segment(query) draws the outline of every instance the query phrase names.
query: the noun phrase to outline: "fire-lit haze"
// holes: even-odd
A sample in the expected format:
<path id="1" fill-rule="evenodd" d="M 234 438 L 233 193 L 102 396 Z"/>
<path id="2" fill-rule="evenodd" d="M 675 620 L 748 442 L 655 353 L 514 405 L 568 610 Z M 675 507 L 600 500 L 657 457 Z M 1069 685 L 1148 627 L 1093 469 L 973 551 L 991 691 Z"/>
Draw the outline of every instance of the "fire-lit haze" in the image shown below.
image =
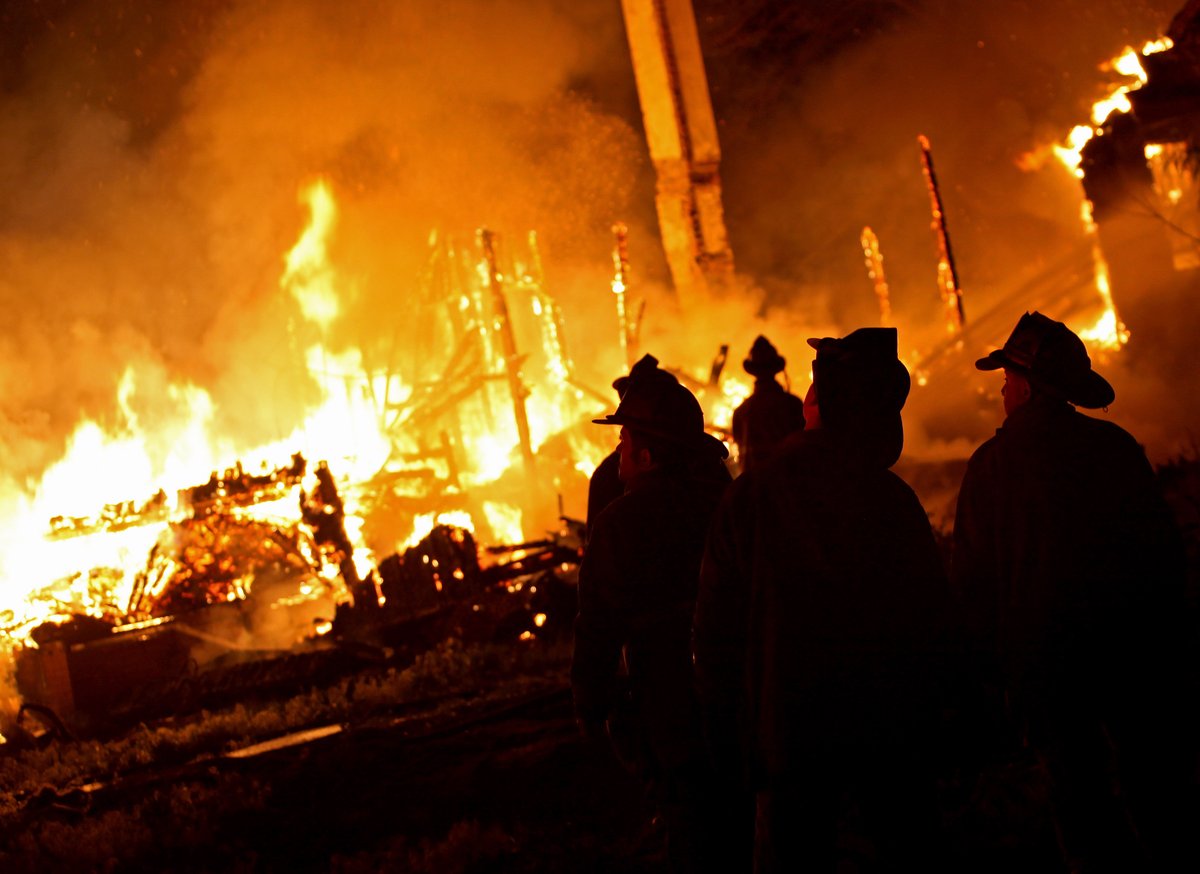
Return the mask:
<path id="1" fill-rule="evenodd" d="M 1036 307 L 1082 331 L 1095 325 L 1104 312 L 1095 281 L 1093 247 L 1080 212 L 1084 204 L 1080 182 L 1052 153 L 1078 125 L 1093 125 L 1093 104 L 1139 82 L 1114 66 L 1127 49 L 1161 38 L 1182 1 L 1064 0 L 1042 3 L 993 2 L 845 3 L 812 10 L 811 4 L 748 4 L 758 12 L 699 2 L 714 102 L 722 119 L 723 181 L 731 239 L 739 268 L 795 316 L 798 331 L 788 337 L 769 320 L 791 362 L 810 360 L 801 340 L 817 325 L 838 331 L 879 322 L 879 306 L 862 258 L 860 235 L 868 225 L 877 236 L 886 269 L 891 308 L 910 367 L 945 334 L 930 214 L 915 138 L 923 133 L 932 145 L 965 303 L 970 360 L 1003 340 L 1023 311 Z M 1187 447 L 1200 422 L 1200 412 L 1183 391 L 1195 369 L 1179 359 L 1187 341 L 1181 336 L 1173 351 L 1142 347 L 1134 361 L 1094 352 L 1098 367 L 1117 387 L 1117 401 L 1106 415 L 1133 431 L 1158 460 Z M 914 392 L 907 413 L 908 452 L 964 455 L 997 425 L 1000 414 L 997 379 L 938 380 L 935 369 L 925 392 Z M 1196 325 L 1197 313 L 1164 310 L 1146 314 Z M 791 366 L 793 380 L 804 382 L 806 368 Z M 979 398 L 972 386 L 990 390 Z"/>
<path id="2" fill-rule="evenodd" d="M 0 604 L 58 577 L 64 541 L 41 543 L 51 515 L 91 515 L 104 505 L 195 485 L 238 461 L 284 465 L 293 451 L 328 463 L 338 477 L 364 481 L 393 454 L 440 441 L 439 429 L 392 439 L 397 407 L 452 368 L 455 337 L 449 306 L 470 309 L 462 290 L 487 286 L 468 272 L 482 264 L 476 229 L 496 231 L 523 365 L 533 450 L 554 443 L 581 481 L 615 434 L 581 437 L 581 423 L 605 406 L 611 380 L 623 369 L 611 284 L 612 223 L 629 224 L 630 300 L 646 300 L 641 349 L 700 378 L 723 342 L 730 344 L 727 383 L 706 399 L 711 414 L 723 419 L 747 388 L 740 366 L 756 333 L 766 333 L 788 359 L 793 389 L 803 395 L 811 354 L 803 339 L 879 322 L 877 292 L 864 267 L 860 233 L 870 225 L 886 265 L 891 317 L 910 367 L 926 361 L 929 379 L 913 393 L 907 430 L 910 453 L 961 457 L 999 422 L 998 385 L 945 377 L 1004 337 L 1024 309 L 1037 307 L 1083 331 L 1105 316 L 1078 178 L 1048 155 L 1123 80 L 1104 63 L 1163 34 L 1179 0 L 849 2 L 833 4 L 695 2 L 722 142 L 726 217 L 741 285 L 735 297 L 682 315 L 672 307 L 653 206 L 654 177 L 644 142 L 619 4 L 612 0 L 429 0 L 90 2 L 62 0 L 0 11 L 0 290 L 6 329 L 0 337 L 0 588 Z M 1133 368 L 1117 350 L 1095 360 L 1118 388 L 1112 415 L 1165 458 L 1195 433 L 1197 410 L 1170 400 L 1181 379 L 1144 354 Z M 975 348 L 947 352 L 936 256 L 917 136 L 930 138 Z M 492 483 L 522 460 L 510 410 L 501 403 L 462 415 L 463 483 Z M 480 502 L 476 523 L 498 537 L 537 536 L 539 529 L 502 490 Z M 438 520 L 427 512 L 366 544 L 377 552 L 400 545 Z M 546 487 L 569 492 L 568 514 L 583 515 L 579 494 L 557 475 Z M 131 534 L 123 560 L 136 565 L 149 544 Z"/>

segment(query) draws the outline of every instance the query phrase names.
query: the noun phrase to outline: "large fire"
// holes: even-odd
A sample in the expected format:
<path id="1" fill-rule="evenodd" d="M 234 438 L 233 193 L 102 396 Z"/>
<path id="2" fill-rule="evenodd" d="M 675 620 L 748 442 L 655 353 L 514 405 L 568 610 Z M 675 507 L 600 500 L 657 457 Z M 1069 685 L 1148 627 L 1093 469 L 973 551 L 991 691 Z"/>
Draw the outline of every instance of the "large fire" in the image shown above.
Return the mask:
<path id="1" fill-rule="evenodd" d="M 407 484 L 440 477 L 446 493 L 427 510 L 407 515 L 385 541 L 397 551 L 418 542 L 440 524 L 473 530 L 483 525 L 498 542 L 517 543 L 533 533 L 523 519 L 525 506 L 501 489 L 491 496 L 486 487 L 518 467 L 521 431 L 508 413 L 499 374 L 522 363 L 505 354 L 496 312 L 486 295 L 489 280 L 503 283 L 539 345 L 540 372 L 513 376 L 537 380 L 522 390 L 530 450 L 536 453 L 550 437 L 564 431 L 599 405 L 571 382 L 571 363 L 562 347 L 559 311 L 537 276 L 536 237 L 531 235 L 532 268 L 517 264 L 514 278 L 479 260 L 477 281 L 456 287 L 450 297 L 463 334 L 482 355 L 471 392 L 455 406 L 457 434 L 450 440 L 433 414 L 423 419 L 417 387 L 394 372 L 369 372 L 357 347 L 333 350 L 324 340 L 339 318 L 345 281 L 329 258 L 328 243 L 337 226 L 338 210 L 331 182 L 322 178 L 303 186 L 299 195 L 311 218 L 284 258 L 279 289 L 294 300 L 300 317 L 321 339 L 305 351 L 309 375 L 319 388 L 320 401 L 290 435 L 239 452 L 222 434 L 209 393 L 190 383 L 171 384 L 166 392 L 181 414 L 156 425 L 169 433 L 151 435 L 129 401 L 139 390 L 139 373 L 131 366 L 122 378 L 115 403 L 122 414 L 118 427 L 85 420 L 76 429 L 61 460 L 48 469 L 28 499 L 5 509 L 7 542 L 0 552 L 0 633 L 31 646 L 28 634 L 45 620 L 64 615 L 89 616 L 122 624 L 197 605 L 162 589 L 170 579 L 205 577 L 200 602 L 244 598 L 253 583 L 292 570 L 299 579 L 298 597 L 326 587 L 337 601 L 348 600 L 347 575 L 370 581 L 380 556 L 367 545 L 364 529 L 382 494 L 403 496 Z M 353 572 L 329 555 L 298 524 L 302 505 L 321 493 L 321 476 L 334 480 Z M 564 441 L 568 467 L 587 477 L 604 451 L 579 438 Z M 448 506 L 468 488 L 488 494 L 470 509 Z M 173 450 L 158 464 L 147 447 L 166 436 Z M 263 460 L 260 472 L 228 465 L 238 457 Z M 425 398 L 439 390 L 426 386 Z"/>
<path id="2" fill-rule="evenodd" d="M 382 366 L 369 347 L 348 343 L 345 323 L 355 280 L 336 263 L 339 203 L 336 175 L 300 185 L 299 198 L 308 218 L 291 247 L 279 252 L 277 292 L 300 329 L 288 334 L 301 347 L 307 378 L 317 388 L 300 425 L 281 437 L 235 442 L 224 432 L 214 395 L 200 385 L 180 379 L 156 388 L 170 408 L 150 421 L 144 413 L 151 380 L 163 378 L 130 364 L 119 381 L 112 420 L 81 422 L 62 455 L 20 499 L 0 508 L 5 523 L 0 555 L 0 636 L 27 642 L 30 631 L 49 618 L 69 614 L 141 622 L 174 603 L 161 585 L 180 574 L 206 578 L 205 598 L 242 599 L 254 583 L 294 566 L 300 593 L 324 591 L 340 602 L 352 598 L 347 575 L 369 583 L 386 555 L 415 545 L 442 525 L 475 531 L 492 543 L 518 543 L 545 533 L 531 506 L 552 504 L 563 477 L 586 478 L 609 448 L 600 442 L 616 435 L 587 436 L 576 426 L 616 398 L 582 388 L 566 344 L 558 301 L 548 290 L 536 235 L 501 239 L 487 232 L 467 242 L 435 231 L 429 238 L 428 281 L 422 293 L 430 353 L 420 367 Z M 1094 103 L 1091 124 L 1076 127 L 1066 145 L 1049 151 L 1078 176 L 1080 151 L 1112 111 L 1128 111 L 1128 93 L 1147 80 L 1139 58 L 1171 46 L 1164 39 L 1124 53 L 1107 65 L 1121 81 Z M 595 333 L 610 332 L 626 366 L 636 357 L 642 310 L 632 293 L 624 226 L 619 224 L 610 301 L 616 316 Z M 727 435 L 733 410 L 751 391 L 750 379 L 714 368 L 687 381 L 701 396 L 710 424 Z M 302 527 L 301 503 L 320 491 L 318 470 L 335 479 L 347 546 L 330 549 Z M 1104 258 L 1093 244 L 1099 316 L 1093 324 L 1073 325 L 1093 349 L 1119 349 L 1129 336 L 1113 305 Z M 877 237 L 864 231 L 863 246 L 884 324 L 894 320 Z M 196 518 L 189 499 L 198 489 L 210 489 L 221 503 L 217 518 Z M 229 556 L 259 543 L 255 560 L 239 567 Z M 915 384 L 925 385 L 927 372 L 910 362 Z M 1090 236 L 1098 239 L 1090 214 L 1084 216 Z"/>

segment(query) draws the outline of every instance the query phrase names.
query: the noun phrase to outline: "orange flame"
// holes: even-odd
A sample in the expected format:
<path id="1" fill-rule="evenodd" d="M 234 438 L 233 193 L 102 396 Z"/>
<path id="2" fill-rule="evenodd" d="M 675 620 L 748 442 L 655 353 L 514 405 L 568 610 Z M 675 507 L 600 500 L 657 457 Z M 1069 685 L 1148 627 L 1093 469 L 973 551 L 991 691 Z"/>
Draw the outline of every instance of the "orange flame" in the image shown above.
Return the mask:
<path id="1" fill-rule="evenodd" d="M 1083 150 L 1093 137 L 1104 134 L 1101 127 L 1113 112 L 1128 112 L 1132 109 L 1128 94 L 1144 85 L 1148 78 L 1141 61 L 1143 57 L 1173 48 L 1172 39 L 1165 37 L 1144 44 L 1139 50 L 1128 46 L 1124 52 L 1099 68 L 1113 71 L 1123 78 L 1122 82 L 1112 85 L 1108 92 L 1094 103 L 1091 110 L 1091 124 L 1074 126 L 1064 144 L 1052 146 L 1052 150 L 1059 162 L 1077 178 L 1084 178 L 1081 163 Z M 1093 349 L 1117 352 L 1129 339 L 1129 331 L 1121 321 L 1113 303 L 1108 277 L 1108 267 L 1103 255 L 1089 204 L 1085 202 L 1082 215 L 1086 231 L 1091 240 L 1094 266 L 1094 283 L 1101 300 L 1102 312 L 1092 325 L 1075 329 L 1080 337 Z M 1023 169 L 1034 169 L 1042 163 L 1039 153 L 1030 153 L 1019 162 Z"/>
<path id="2" fill-rule="evenodd" d="M 366 512 L 357 488 L 379 474 L 388 460 L 417 448 L 417 436 L 387 425 L 381 397 L 393 408 L 414 393 L 397 374 L 367 372 L 360 350 L 350 347 L 336 353 L 317 342 L 304 353 L 309 377 L 320 387 L 321 401 L 288 436 L 246 450 L 222 435 L 213 400 L 204 389 L 183 381 L 168 385 L 164 404 L 173 415 L 156 415 L 153 434 L 136 414 L 148 404 L 138 366 L 131 365 L 122 379 L 115 399 L 120 421 L 108 430 L 91 421 L 80 422 L 62 457 L 27 494 L 5 498 L 0 516 L 0 645 L 8 638 L 32 645 L 27 632 L 55 614 L 80 613 L 119 620 L 152 548 L 172 522 L 185 518 L 189 510 L 173 497 L 228 466 L 229 458 L 246 457 L 283 461 L 299 450 L 311 461 L 325 460 L 336 477 L 345 511 L 345 526 L 359 578 L 367 578 L 376 561 L 363 536 Z M 592 403 L 572 382 L 555 303 L 543 286 L 534 235 L 529 236 L 536 266 L 527 270 L 516 264 L 517 282 L 503 276 L 514 316 L 535 327 L 546 363 L 526 397 L 533 448 L 594 412 Z M 331 183 L 319 178 L 299 191 L 311 217 L 293 247 L 283 256 L 278 288 L 295 302 L 302 317 L 325 336 L 343 314 L 348 284 L 328 255 L 339 212 Z M 512 420 L 493 413 L 499 404 L 479 403 L 460 407 L 461 484 L 468 487 L 493 482 L 512 467 L 518 439 Z M 452 509 L 417 516 L 411 532 L 394 537 L 398 550 L 419 541 L 437 523 L 472 529 L 485 522 L 501 542 L 528 540 L 522 509 L 496 499 L 478 503 L 479 518 Z M 503 354 L 477 288 L 455 292 L 467 330 L 478 333 L 488 375 L 501 372 Z M 304 483 L 283 489 L 274 501 L 237 509 L 248 518 L 294 523 Z M 154 514 L 131 514 L 121 530 L 86 522 L 113 517 L 113 497 L 161 496 Z M 603 453 L 584 440 L 565 440 L 579 473 L 589 474 Z M 47 536 L 47 520 L 60 519 L 59 536 Z M 229 589 L 233 598 L 246 587 L 235 579 Z M 332 565 L 324 570 L 332 582 L 338 572 Z M 149 447 L 170 446 L 165 456 Z M 214 557 L 197 556 L 200 566 Z M 488 392 L 495 380 L 483 380 Z"/>
<path id="3" fill-rule="evenodd" d="M 118 617 L 131 594 L 135 578 L 170 519 L 183 517 L 187 510 L 168 498 L 164 512 L 147 521 L 135 518 L 121 531 L 81 528 L 82 535 L 61 540 L 47 536 L 46 520 L 68 518 L 101 518 L 106 502 L 117 496 L 171 494 L 203 482 L 232 455 L 285 460 L 300 446 L 309 457 L 325 458 L 349 481 L 358 481 L 378 469 L 389 448 L 374 410 L 350 377 L 363 378 L 357 349 L 335 355 L 318 346 L 307 351 L 308 367 L 323 390 L 324 400 L 290 436 L 241 453 L 217 431 L 212 400 L 206 391 L 187 382 L 168 385 L 165 398 L 174 411 L 160 434 L 148 434 L 131 404 L 140 391 L 137 367 L 130 366 L 122 377 L 115 400 L 122 419 L 109 432 L 93 421 L 82 421 L 70 438 L 63 458 L 49 468 L 29 494 L 4 506 L 5 542 L 0 550 L 0 624 L 10 629 L 30 629 L 59 611 Z M 336 211 L 328 184 L 320 179 L 301 192 L 313 215 L 296 246 L 287 254 L 280 286 L 295 297 L 305 317 L 327 328 L 339 313 L 335 273 L 326 260 L 326 242 Z M 375 562 L 361 540 L 361 518 L 347 495 L 347 532 L 355 548 L 353 559 L 362 574 Z M 241 511 L 269 520 L 282 512 L 295 513 L 299 497 L 295 487 L 276 502 Z M 148 447 L 162 443 L 165 436 L 171 453 L 156 462 Z M 347 432 L 354 434 L 354 445 L 347 445 Z"/>
<path id="4" fill-rule="evenodd" d="M 1127 95 L 1146 83 L 1147 76 L 1141 62 L 1142 57 L 1168 50 L 1173 47 L 1173 41 L 1167 37 L 1145 43 L 1140 50 L 1127 46 L 1122 54 L 1100 67 L 1101 70 L 1113 70 L 1126 80 L 1112 86 L 1107 94 L 1093 103 L 1091 111 L 1091 124 L 1075 126 L 1064 144 L 1053 146 L 1053 152 L 1060 162 L 1077 177 L 1082 178 L 1083 172 L 1080 166 L 1083 147 L 1099 132 L 1099 128 L 1113 112 L 1130 112 L 1131 105 Z"/>

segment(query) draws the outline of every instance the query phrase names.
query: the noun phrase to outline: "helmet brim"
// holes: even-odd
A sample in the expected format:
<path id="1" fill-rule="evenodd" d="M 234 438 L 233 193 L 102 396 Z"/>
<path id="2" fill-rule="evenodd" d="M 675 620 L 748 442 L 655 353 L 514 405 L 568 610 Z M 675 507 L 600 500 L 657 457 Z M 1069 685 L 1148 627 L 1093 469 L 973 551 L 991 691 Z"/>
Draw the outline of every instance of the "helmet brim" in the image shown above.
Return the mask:
<path id="1" fill-rule="evenodd" d="M 1107 380 L 1093 370 L 1088 370 L 1085 376 L 1075 385 L 1070 386 L 1054 383 L 1035 373 L 1029 368 L 1016 362 L 1007 355 L 1003 349 L 997 349 L 975 362 L 975 367 L 981 371 L 993 371 L 1001 369 L 1008 369 L 1019 373 L 1035 383 L 1043 385 L 1062 396 L 1073 405 L 1089 409 L 1100 409 L 1108 406 L 1115 400 L 1115 390 Z"/>
<path id="2" fill-rule="evenodd" d="M 685 447 L 713 452 L 723 459 L 728 458 L 729 450 L 723 441 L 705 431 L 691 432 L 685 435 L 665 429 L 655 423 L 615 412 L 604 417 L 591 420 L 595 424 L 609 426 L 622 426 L 673 442 Z"/>

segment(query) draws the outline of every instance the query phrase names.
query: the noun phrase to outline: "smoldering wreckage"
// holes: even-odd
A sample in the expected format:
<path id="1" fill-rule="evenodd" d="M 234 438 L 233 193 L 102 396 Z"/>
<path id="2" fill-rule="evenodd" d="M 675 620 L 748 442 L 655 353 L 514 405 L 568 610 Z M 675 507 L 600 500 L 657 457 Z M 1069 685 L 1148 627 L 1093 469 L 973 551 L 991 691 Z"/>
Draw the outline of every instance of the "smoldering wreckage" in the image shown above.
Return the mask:
<path id="1" fill-rule="evenodd" d="M 53 515 L 46 524 L 46 542 L 64 549 L 79 541 L 85 561 L 97 542 L 145 530 L 155 536 L 142 565 L 85 567 L 30 593 L 21 609 L 0 612 L 0 632 L 13 657 L 21 707 L 3 734 L 9 751 L 63 733 L 105 733 L 140 719 L 229 702 L 242 693 L 290 688 L 315 672 L 329 679 L 367 663 L 401 663 L 448 636 L 475 642 L 561 639 L 569 634 L 575 611 L 575 574 L 582 554 L 584 522 L 558 513 L 556 527 L 529 541 L 507 517 L 520 516 L 522 502 L 545 502 L 553 482 L 587 483 L 578 466 L 602 450 L 594 435 L 580 436 L 588 412 L 608 399 L 579 382 L 562 340 L 561 312 L 537 275 L 537 237 L 531 234 L 524 263 L 499 247 L 497 235 L 483 229 L 469 247 L 436 236 L 431 242 L 424 308 L 431 336 L 443 336 L 448 353 L 438 378 L 411 391 L 402 400 L 371 399 L 386 450 L 383 463 L 366 477 L 341 476 L 324 459 L 314 465 L 299 451 L 285 464 L 250 474 L 241 462 L 171 496 L 161 488 L 149 497 L 110 503 L 88 516 Z M 545 439 L 535 457 L 527 398 L 532 394 L 520 367 L 532 357 L 545 377 L 538 387 L 579 421 Z M 516 436 L 514 449 L 500 456 L 501 474 L 483 483 L 473 476 L 472 439 L 494 432 Z M 378 561 L 362 542 L 362 527 L 374 523 L 412 544 Z M 310 191 L 314 214 L 329 190 L 321 181 Z M 524 323 L 509 315 L 510 296 L 523 302 Z M 481 545 L 476 530 L 514 540 Z M 621 336 L 633 349 L 636 328 L 624 321 Z M 517 345 L 521 329 L 536 347 L 526 354 Z M 624 230 L 617 228 L 616 251 L 624 248 Z M 355 382 L 355 392 L 371 390 L 371 384 Z M 617 284 L 628 267 L 619 261 Z"/>
<path id="2" fill-rule="evenodd" d="M 581 557 L 583 522 L 559 513 L 554 528 L 529 541 L 512 521 L 529 502 L 544 506 L 555 482 L 587 483 L 579 468 L 604 449 L 579 423 L 608 397 L 578 382 L 562 339 L 561 312 L 538 276 L 537 236 L 530 234 L 524 261 L 484 229 L 471 246 L 433 237 L 421 313 L 445 350 L 438 377 L 390 400 L 393 377 L 383 379 L 383 397 L 369 398 L 371 433 L 383 447 L 382 460 L 365 475 L 339 475 L 332 465 L 294 453 L 287 464 L 250 473 L 241 462 L 171 496 L 162 488 L 145 498 L 111 502 L 89 516 L 51 516 L 44 532 L 50 548 L 66 550 L 81 543 L 81 562 L 96 556 L 95 544 L 143 531 L 153 535 L 144 563 L 86 566 L 29 594 L 22 606 L 0 613 L 0 632 L 13 657 L 22 706 L 3 733 L 9 750 L 62 731 L 102 732 L 144 717 L 224 702 L 259 686 L 285 687 L 325 663 L 330 677 L 368 661 L 402 660 L 450 635 L 468 641 L 560 639 L 569 633 L 575 610 L 574 577 Z M 537 387 L 560 410 L 561 433 L 545 433 L 535 458 L 529 385 L 520 367 L 531 362 L 542 377 Z M 411 544 L 379 560 L 363 544 L 362 528 L 373 524 L 387 531 L 387 539 Z M 515 437 L 513 449 L 499 454 L 498 472 L 480 475 L 473 448 L 488 445 Z M 362 426 L 335 403 L 334 442 Z M 332 196 L 323 180 L 308 191 L 314 215 Z M 356 397 L 375 390 L 362 374 L 345 377 Z M 636 329 L 625 320 L 621 337 L 632 344 Z M 521 301 L 521 320 L 509 313 L 509 298 Z M 477 544 L 480 529 L 498 543 Z M 304 651 L 289 668 L 285 653 Z M 623 249 L 623 229 L 616 230 L 618 251 Z"/>
<path id="3" fill-rule="evenodd" d="M 290 465 L 255 477 L 237 467 L 178 494 L 182 510 L 165 522 L 165 530 L 136 578 L 127 604 L 103 604 L 102 616 L 63 612 L 27 630 L 29 644 L 16 646 L 17 685 L 24 701 L 9 741 L 29 741 L 51 729 L 106 733 L 129 722 L 227 701 L 238 694 L 353 670 L 364 659 L 378 663 L 454 635 L 474 642 L 568 635 L 574 612 L 573 576 L 580 557 L 580 523 L 565 518 L 562 531 L 537 541 L 480 548 L 470 529 L 439 523 L 414 546 L 390 556 L 363 575 L 355 567 L 339 491 L 328 465 L 318 464 L 311 493 L 299 487 L 308 463 L 298 452 Z M 164 496 L 156 496 L 141 506 L 113 505 L 97 520 L 57 519 L 54 536 L 61 538 L 143 524 L 162 524 L 167 512 Z M 255 520 L 254 506 L 298 495 L 295 522 Z"/>
<path id="4" fill-rule="evenodd" d="M 25 610 L 0 613 L 0 641 L 12 652 L 21 704 L 13 720 L 0 725 L 0 753 L 13 753 L 70 736 L 109 736 L 139 722 L 276 695 L 383 664 L 402 665 L 447 638 L 512 645 L 569 640 L 576 610 L 575 577 L 584 550 L 584 523 L 559 512 L 557 529 L 529 541 L 498 525 L 481 525 L 483 503 L 501 504 L 516 492 L 549 498 L 548 483 L 593 467 L 603 451 L 576 427 L 613 399 L 580 381 L 564 341 L 563 315 L 544 281 L 535 234 L 521 248 L 482 230 L 473 244 L 433 236 L 420 307 L 447 354 L 439 363 L 440 374 L 398 401 L 389 397 L 390 376 L 374 401 L 390 446 L 385 462 L 367 475 L 343 476 L 335 460 L 311 459 L 300 445 L 287 463 L 249 473 L 242 462 L 171 494 L 125 495 L 90 516 L 59 515 L 46 520 L 46 540 L 61 545 L 138 530 L 153 531 L 152 545 L 137 568 L 87 567 L 32 594 Z M 975 313 L 959 282 L 930 146 L 922 137 L 916 172 L 925 171 L 934 221 L 938 284 L 945 307 L 948 337 L 908 364 L 921 383 L 954 379 L 977 344 L 1001 340 L 1014 308 L 1083 309 L 1100 294 L 1105 311 L 1092 342 L 1120 349 L 1151 295 L 1131 296 L 1118 319 L 1114 305 L 1126 289 L 1150 287 L 1159 301 L 1179 299 L 1194 286 L 1197 269 L 1157 215 L 1123 209 L 1121 204 L 1159 200 L 1163 164 L 1193 160 L 1200 123 L 1200 5 L 1192 1 L 1175 19 L 1168 41 L 1139 56 L 1145 70 L 1141 87 L 1127 93 L 1129 107 L 1098 121 L 1073 157 L 1092 209 L 1097 281 L 1063 283 L 1061 275 Z M 659 173 L 657 201 L 667 262 L 680 302 L 694 304 L 730 284 L 734 266 L 721 215 L 716 128 L 706 91 L 687 86 L 704 78 L 694 28 L 655 28 L 645 22 L 628 31 L 650 149 Z M 637 358 L 643 305 L 633 292 L 624 225 L 615 225 L 613 262 L 614 338 L 629 365 Z M 469 431 L 480 421 L 510 438 L 504 488 L 472 481 Z M 720 347 L 703 380 L 673 369 L 706 403 L 706 420 L 720 432 L 724 407 L 746 391 L 723 371 L 728 347 Z M 376 518 L 427 522 L 407 546 L 377 561 L 363 556 L 361 526 Z M 567 413 L 535 449 L 528 406 L 531 379 Z M 890 309 L 879 240 L 867 228 L 862 237 L 869 277 L 886 324 Z M 664 82 L 646 73 L 666 51 L 674 61 Z M 691 14 L 689 2 L 667 2 L 669 15 Z"/>

